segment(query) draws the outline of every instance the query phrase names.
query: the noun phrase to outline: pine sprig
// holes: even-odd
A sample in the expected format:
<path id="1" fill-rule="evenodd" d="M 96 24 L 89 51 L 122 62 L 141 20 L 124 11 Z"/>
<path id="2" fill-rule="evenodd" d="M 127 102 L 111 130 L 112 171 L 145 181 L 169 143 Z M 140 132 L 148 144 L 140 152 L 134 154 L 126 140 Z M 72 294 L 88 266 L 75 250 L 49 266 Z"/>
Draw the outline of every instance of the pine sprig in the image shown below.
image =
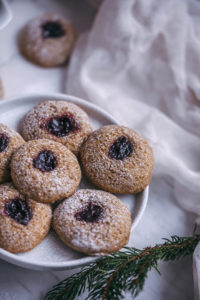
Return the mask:
<path id="1" fill-rule="evenodd" d="M 179 259 L 193 253 L 196 246 L 200 240 L 200 235 L 194 234 L 193 236 L 189 237 L 172 236 L 171 239 L 164 239 L 164 244 L 159 244 L 153 247 L 147 247 L 142 250 L 131 247 L 126 247 L 123 250 L 101 258 L 95 262 L 88 265 L 79 272 L 68 278 L 62 281 L 46 294 L 44 300 L 73 300 L 85 292 L 87 287 L 88 292 L 87 300 L 108 300 L 106 299 L 118 300 L 123 299 L 124 293 L 128 291 L 132 293 L 133 297 L 137 296 L 144 286 L 145 280 L 149 271 L 153 268 L 159 272 L 158 267 L 158 263 L 160 260 L 167 261 Z"/>

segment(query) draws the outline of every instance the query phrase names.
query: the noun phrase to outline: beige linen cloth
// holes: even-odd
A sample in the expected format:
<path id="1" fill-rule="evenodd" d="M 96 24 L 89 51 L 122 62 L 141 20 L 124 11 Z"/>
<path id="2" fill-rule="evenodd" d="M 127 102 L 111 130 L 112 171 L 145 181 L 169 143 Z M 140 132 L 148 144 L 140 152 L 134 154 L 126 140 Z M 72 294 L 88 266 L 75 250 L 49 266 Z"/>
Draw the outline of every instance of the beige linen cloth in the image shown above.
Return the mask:
<path id="1" fill-rule="evenodd" d="M 111 113 L 122 122 L 137 130 L 149 141 L 153 148 L 155 157 L 155 166 L 154 175 L 163 176 L 168 179 L 171 183 L 175 197 L 181 207 L 200 216 L 200 1 L 194 0 L 105 0 L 100 7 L 92 29 L 87 35 L 81 35 L 70 63 L 66 91 L 71 94 L 84 98 L 99 105 Z M 195 300 L 200 299 L 200 244 L 194 253 L 194 266 Z"/>

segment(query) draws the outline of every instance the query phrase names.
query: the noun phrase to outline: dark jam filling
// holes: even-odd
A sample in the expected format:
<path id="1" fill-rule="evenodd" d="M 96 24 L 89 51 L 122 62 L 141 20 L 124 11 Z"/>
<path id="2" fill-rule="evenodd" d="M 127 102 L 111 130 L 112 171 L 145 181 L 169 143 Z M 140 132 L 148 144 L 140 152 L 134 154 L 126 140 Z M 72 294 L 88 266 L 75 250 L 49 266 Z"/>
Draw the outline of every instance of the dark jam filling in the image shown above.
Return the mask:
<path id="1" fill-rule="evenodd" d="M 7 147 L 9 142 L 9 140 L 8 136 L 4 134 L 0 134 L 0 153 L 4 151 Z"/>
<path id="2" fill-rule="evenodd" d="M 42 30 L 42 36 L 44 39 L 49 38 L 59 38 L 65 35 L 65 32 L 60 23 L 55 21 L 48 21 L 41 26 Z"/>
<path id="3" fill-rule="evenodd" d="M 18 223 L 22 225 L 27 225 L 31 219 L 32 217 L 32 212 L 27 200 L 24 200 L 19 198 L 15 198 L 5 203 L 5 212 L 9 217 L 13 219 Z"/>
<path id="4" fill-rule="evenodd" d="M 57 160 L 52 151 L 46 150 L 42 150 L 44 151 L 40 151 L 38 155 L 33 160 L 33 164 L 34 168 L 36 168 L 43 172 L 49 172 L 56 168 L 57 164 Z"/>
<path id="5" fill-rule="evenodd" d="M 44 128 L 50 133 L 58 137 L 62 137 L 67 136 L 70 132 L 74 132 L 80 129 L 80 125 L 76 122 L 72 114 L 69 113 L 61 116 L 59 116 L 53 117 L 47 120 L 41 127 Z"/>
<path id="6" fill-rule="evenodd" d="M 90 202 L 87 207 L 86 207 L 82 210 L 76 213 L 75 216 L 76 220 L 81 221 L 83 221 L 93 223 L 97 222 L 102 218 L 103 214 L 103 208 L 101 206 L 94 204 L 91 202 Z"/>
<path id="7" fill-rule="evenodd" d="M 126 137 L 124 136 L 122 136 L 118 138 L 111 146 L 108 153 L 109 157 L 110 157 L 117 160 L 121 160 L 125 159 L 125 158 L 130 156 L 133 151 L 133 145 L 130 140 Z"/>

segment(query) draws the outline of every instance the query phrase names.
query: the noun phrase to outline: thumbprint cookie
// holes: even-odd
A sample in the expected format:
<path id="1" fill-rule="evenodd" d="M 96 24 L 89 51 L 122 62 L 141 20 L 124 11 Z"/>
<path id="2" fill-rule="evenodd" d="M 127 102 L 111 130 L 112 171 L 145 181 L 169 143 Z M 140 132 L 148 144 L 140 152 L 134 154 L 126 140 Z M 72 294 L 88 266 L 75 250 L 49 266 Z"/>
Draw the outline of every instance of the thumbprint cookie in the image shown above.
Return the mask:
<path id="1" fill-rule="evenodd" d="M 67 61 L 72 50 L 75 40 L 75 31 L 72 25 L 66 18 L 53 14 L 44 14 L 31 20 L 22 30 L 20 36 L 19 44 L 21 52 L 30 61 L 43 67 L 55 67 L 61 65 Z"/>
<path id="2" fill-rule="evenodd" d="M 82 109 L 75 104 L 63 101 L 47 101 L 39 104 L 30 110 L 26 115 L 22 121 L 21 126 L 21 133 L 26 141 L 36 139 L 42 139 L 40 138 L 50 139 L 61 143 L 71 150 L 75 154 L 77 154 L 82 143 L 92 131 L 88 116 Z"/>
<path id="3" fill-rule="evenodd" d="M 128 208 L 115 196 L 109 193 L 103 191 L 86 189 L 83 189 L 76 192 L 75 194 L 58 205 L 53 214 L 53 227 L 60 238 L 66 245 L 76 250 L 87 254 L 96 256 L 105 255 L 116 251 L 126 245 L 129 239 L 131 224 L 131 217 Z"/>
<path id="4" fill-rule="evenodd" d="M 30 141 L 20 147 L 13 155 L 11 163 L 11 176 L 14 184 L 22 194 L 29 198 L 30 198 L 39 202 L 48 203 L 65 198 L 73 194 L 76 190 L 79 184 L 81 177 L 81 171 L 76 156 L 62 144 L 49 140 L 41 139 Z"/>
<path id="5" fill-rule="evenodd" d="M 153 154 L 152 149 L 149 145 L 146 140 L 142 138 L 139 134 L 132 129 L 123 126 L 109 125 L 101 128 L 93 132 L 82 146 L 80 151 L 80 155 L 83 169 L 87 177 L 98 187 L 112 193 L 136 193 L 140 192 L 150 183 L 153 169 Z"/>

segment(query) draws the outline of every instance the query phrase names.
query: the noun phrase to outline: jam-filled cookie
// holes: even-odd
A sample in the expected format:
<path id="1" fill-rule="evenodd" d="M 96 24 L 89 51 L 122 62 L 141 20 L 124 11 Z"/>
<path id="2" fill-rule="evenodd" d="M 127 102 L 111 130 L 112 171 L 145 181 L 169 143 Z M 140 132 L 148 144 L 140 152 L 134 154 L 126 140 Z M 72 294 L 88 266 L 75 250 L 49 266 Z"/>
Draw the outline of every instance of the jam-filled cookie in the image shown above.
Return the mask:
<path id="1" fill-rule="evenodd" d="M 128 242 L 131 228 L 131 217 L 128 208 L 115 196 L 103 191 L 84 189 L 76 192 L 75 194 L 58 205 L 53 214 L 53 227 L 60 238 L 66 245 L 76 250 L 87 254 L 96 256 L 99 255 L 105 255 L 116 251 L 123 247 Z"/>
<path id="2" fill-rule="evenodd" d="M 24 118 L 21 124 L 21 131 L 22 135 L 26 141 L 36 139 L 44 138 L 53 140 L 59 142 L 63 144 L 68 148 L 75 154 L 77 154 L 82 143 L 92 131 L 92 130 L 87 114 L 79 107 L 75 104 L 63 101 L 47 101 L 39 104 L 30 110 Z"/>
<path id="3" fill-rule="evenodd" d="M 81 177 L 81 171 L 77 160 L 74 154 L 64 146 L 62 144 L 49 140 L 41 139 L 31 141 L 21 146 L 13 155 L 11 163 L 11 174 L 13 182 L 20 192 L 29 198 L 40 202 L 47 203 L 54 202 L 69 196 L 75 192 L 79 184 Z"/>
<path id="4" fill-rule="evenodd" d="M 11 158 L 14 152 L 25 142 L 21 136 L 16 132 L 13 130 L 2 124 L 0 124 L 0 183 L 2 183 L 10 180 L 10 164 Z"/>
<path id="5" fill-rule="evenodd" d="M 38 203 L 30 199 L 25 198 L 24 196 L 17 191 L 11 183 L 0 185 L 0 246 L 6 250 L 14 253 L 23 252 L 30 250 L 40 243 L 45 237 L 49 232 L 52 214 L 51 206 L 47 204 Z"/>
<path id="6" fill-rule="evenodd" d="M 22 53 L 26 58 L 32 62 L 44 67 L 55 67 L 63 64 L 68 58 L 70 54 L 74 44 L 75 38 L 75 31 L 72 25 L 66 18 L 53 14 L 45 14 L 31 20 L 23 29 L 20 36 L 20 49 Z"/>
<path id="7" fill-rule="evenodd" d="M 133 130 L 124 126 L 108 125 L 97 130 L 91 134 L 81 148 L 80 153 L 83 169 L 90 180 L 98 187 L 110 192 L 117 193 L 137 193 L 143 190 L 150 182 L 152 176 L 153 164 L 153 153 L 151 148 L 145 140 L 137 133 Z"/>

